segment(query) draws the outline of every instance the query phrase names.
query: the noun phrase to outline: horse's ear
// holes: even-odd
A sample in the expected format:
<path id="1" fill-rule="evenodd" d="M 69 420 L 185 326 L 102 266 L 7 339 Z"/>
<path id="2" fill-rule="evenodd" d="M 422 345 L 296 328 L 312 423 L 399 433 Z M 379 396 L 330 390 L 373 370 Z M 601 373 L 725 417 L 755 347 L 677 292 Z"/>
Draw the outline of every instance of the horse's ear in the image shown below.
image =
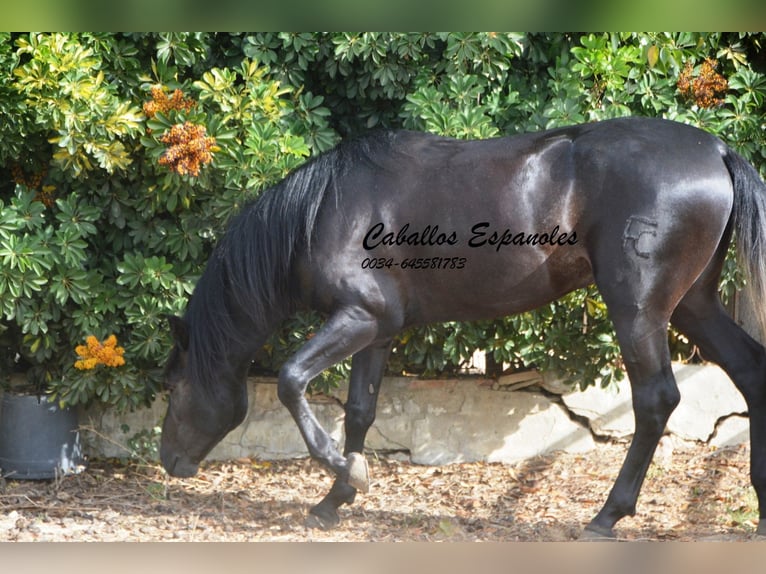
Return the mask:
<path id="1" fill-rule="evenodd" d="M 189 338 L 188 327 L 186 323 L 182 318 L 172 315 L 164 316 L 168 322 L 172 336 L 175 341 L 183 351 L 188 350 L 189 344 Z"/>

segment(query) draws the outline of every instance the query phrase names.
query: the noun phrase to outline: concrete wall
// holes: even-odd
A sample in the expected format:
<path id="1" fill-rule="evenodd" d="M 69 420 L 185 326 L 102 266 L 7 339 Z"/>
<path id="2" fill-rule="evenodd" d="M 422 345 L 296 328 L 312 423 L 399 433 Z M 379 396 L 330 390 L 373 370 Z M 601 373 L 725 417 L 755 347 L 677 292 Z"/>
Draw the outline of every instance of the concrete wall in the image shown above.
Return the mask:
<path id="1" fill-rule="evenodd" d="M 513 462 L 551 451 L 586 452 L 595 448 L 597 438 L 628 439 L 634 430 L 628 381 L 608 389 L 590 388 L 583 392 L 565 392 L 565 386 L 546 380 L 520 391 L 511 391 L 502 378 L 498 381 L 480 378 L 425 380 L 416 378 L 396 377 L 384 379 L 378 405 L 377 420 L 368 434 L 367 449 L 404 452 L 417 464 L 440 464 L 466 461 L 494 461 Z M 719 445 L 747 442 L 748 422 L 745 403 L 725 374 L 715 366 L 679 365 L 673 365 L 683 400 L 668 423 L 668 433 L 677 440 L 709 442 Z M 307 450 L 292 419 L 277 398 L 275 380 L 254 378 L 248 381 L 250 408 L 246 420 L 217 446 L 208 458 L 218 460 L 251 457 L 266 459 L 305 457 Z M 95 409 L 80 414 L 86 452 L 97 457 L 125 457 L 128 440 L 138 432 L 158 426 L 166 408 L 165 400 L 159 399 L 152 408 L 117 416 L 113 412 Z M 313 397 L 310 402 L 320 422 L 340 444 L 343 439 L 343 403 L 347 391 L 341 387 L 330 397 Z"/>

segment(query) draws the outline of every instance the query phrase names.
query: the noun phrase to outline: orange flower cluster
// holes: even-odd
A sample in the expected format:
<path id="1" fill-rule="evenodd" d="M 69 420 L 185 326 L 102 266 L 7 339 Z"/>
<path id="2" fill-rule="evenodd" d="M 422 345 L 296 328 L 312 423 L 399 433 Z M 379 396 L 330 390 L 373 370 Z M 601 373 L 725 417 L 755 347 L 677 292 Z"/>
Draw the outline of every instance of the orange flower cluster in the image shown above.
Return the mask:
<path id="1" fill-rule="evenodd" d="M 151 88 L 152 100 L 144 103 L 143 108 L 145 115 L 149 118 L 153 118 L 157 112 L 166 113 L 171 110 L 182 110 L 189 112 L 196 103 L 194 99 L 184 97 L 183 92 L 179 89 L 174 90 L 170 96 L 167 95 L 161 86 L 155 86 Z"/>
<path id="2" fill-rule="evenodd" d="M 187 122 L 183 124 L 176 124 L 160 138 L 161 142 L 169 146 L 159 159 L 160 165 L 166 165 L 173 171 L 181 175 L 189 174 L 195 177 L 199 175 L 200 165 L 211 162 L 216 141 L 214 137 L 208 137 L 204 126 Z"/>
<path id="3" fill-rule="evenodd" d="M 117 339 L 115 335 L 110 335 L 102 344 L 96 337 L 91 335 L 86 338 L 86 345 L 79 345 L 74 349 L 80 358 L 74 365 L 78 370 L 89 370 L 94 368 L 100 364 L 110 367 L 117 367 L 125 364 L 124 356 L 124 348 L 117 345 Z"/>
<path id="4" fill-rule="evenodd" d="M 728 89 L 728 80 L 716 71 L 718 60 L 708 58 L 701 64 L 699 74 L 695 78 L 691 62 L 687 63 L 677 82 L 677 87 L 683 97 L 695 103 L 702 108 L 710 108 L 720 106 L 725 102 L 723 97 Z"/>
<path id="5" fill-rule="evenodd" d="M 31 189 L 38 189 L 41 185 L 43 180 L 47 174 L 47 169 L 43 168 L 41 171 L 29 176 L 25 174 L 20 164 L 14 163 L 11 168 L 13 180 L 16 184 L 23 185 Z"/>
<path id="6" fill-rule="evenodd" d="M 52 207 L 55 203 L 55 197 L 53 192 L 56 188 L 52 185 L 42 186 L 42 182 L 47 174 L 47 169 L 45 168 L 33 175 L 29 175 L 25 174 L 22 168 L 18 163 L 14 163 L 11 168 L 13 180 L 16 184 L 24 186 L 37 192 L 34 201 L 42 202 L 48 208 Z"/>
<path id="7" fill-rule="evenodd" d="M 33 201 L 42 202 L 46 207 L 51 208 L 55 203 L 55 198 L 54 191 L 56 187 L 52 185 L 47 185 L 42 187 L 42 189 L 37 191 L 36 195 Z"/>

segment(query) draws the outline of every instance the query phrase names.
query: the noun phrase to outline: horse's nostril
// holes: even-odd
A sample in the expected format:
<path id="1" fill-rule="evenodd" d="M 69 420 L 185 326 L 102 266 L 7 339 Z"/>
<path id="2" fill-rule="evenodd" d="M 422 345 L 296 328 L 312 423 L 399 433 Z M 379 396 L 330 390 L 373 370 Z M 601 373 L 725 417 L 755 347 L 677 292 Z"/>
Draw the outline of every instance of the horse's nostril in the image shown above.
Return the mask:
<path id="1" fill-rule="evenodd" d="M 166 472 L 172 476 L 174 475 L 174 471 L 179 459 L 177 455 L 172 457 L 172 459 L 168 459 L 162 455 L 161 459 L 162 465 Z"/>
<path id="2" fill-rule="evenodd" d="M 162 463 L 167 473 L 171 476 L 178 478 L 187 478 L 195 476 L 198 471 L 198 465 L 186 460 L 182 460 L 181 455 L 176 455 L 169 459 L 163 458 Z"/>

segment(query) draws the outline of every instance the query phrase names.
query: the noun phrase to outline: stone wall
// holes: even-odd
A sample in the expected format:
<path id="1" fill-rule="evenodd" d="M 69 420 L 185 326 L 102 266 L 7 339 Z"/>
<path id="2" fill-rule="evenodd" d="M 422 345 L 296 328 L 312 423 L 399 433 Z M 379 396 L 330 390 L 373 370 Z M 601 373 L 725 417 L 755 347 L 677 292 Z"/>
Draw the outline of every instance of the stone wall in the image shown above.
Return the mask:
<path id="1" fill-rule="evenodd" d="M 595 448 L 599 439 L 628 440 L 633 432 L 633 418 L 627 381 L 607 389 L 591 387 L 584 391 L 569 391 L 558 381 L 539 379 L 525 389 L 512 391 L 502 378 L 498 381 L 480 378 L 437 380 L 396 377 L 385 379 L 382 385 L 376 421 L 368 435 L 367 448 L 371 450 L 405 453 L 415 463 L 432 465 L 473 461 L 513 462 L 551 451 L 586 452 Z M 719 445 L 737 444 L 748 440 L 748 422 L 744 401 L 724 373 L 716 366 L 678 365 L 673 366 L 683 399 L 668 423 L 667 431 L 673 440 L 698 441 Z M 217 460 L 250 457 L 269 459 L 304 457 L 307 451 L 296 427 L 286 410 L 278 401 L 275 380 L 254 378 L 248 381 L 250 401 L 249 413 L 244 423 L 228 435 L 208 457 Z M 138 432 L 158 426 L 167 406 L 160 398 L 152 408 L 117 416 L 112 412 L 95 409 L 82 413 L 81 420 L 86 451 L 92 456 L 125 456 L 128 440 Z M 320 422 L 337 441 L 342 443 L 345 389 L 340 388 L 331 396 L 313 397 L 310 402 Z"/>

